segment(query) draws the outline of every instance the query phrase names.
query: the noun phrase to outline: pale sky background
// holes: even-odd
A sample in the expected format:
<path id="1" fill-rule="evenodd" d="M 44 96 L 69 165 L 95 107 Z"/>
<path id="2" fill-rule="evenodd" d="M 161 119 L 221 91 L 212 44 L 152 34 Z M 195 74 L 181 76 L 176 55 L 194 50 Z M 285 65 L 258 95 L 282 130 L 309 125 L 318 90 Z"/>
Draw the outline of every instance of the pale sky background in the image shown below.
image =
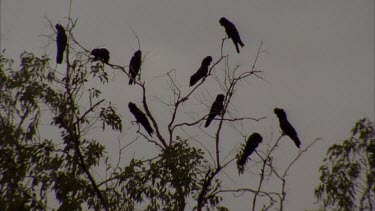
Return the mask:
<path id="1" fill-rule="evenodd" d="M 75 30 L 75 36 L 85 48 L 106 47 L 111 53 L 110 63 L 128 65 L 131 57 L 138 46 L 132 30 L 137 33 L 141 41 L 141 49 L 146 55 L 142 76 L 149 88 L 149 99 L 153 100 L 151 109 L 162 125 L 166 125 L 166 107 L 154 99 L 156 97 L 169 101 L 168 85 L 159 77 L 172 69 L 176 69 L 176 78 L 182 89 L 188 91 L 188 80 L 197 69 L 205 56 L 211 55 L 215 61 L 220 57 L 220 42 L 224 35 L 224 29 L 219 24 L 219 18 L 225 16 L 236 25 L 245 46 L 238 55 L 231 41 L 226 43 L 224 49 L 230 56 L 232 67 L 238 64 L 244 69 L 251 68 L 257 48 L 262 40 L 267 53 L 262 54 L 257 68 L 265 72 L 261 74 L 269 83 L 253 77 L 240 84 L 237 93 L 234 97 L 230 111 L 234 116 L 268 117 L 259 123 L 248 121 L 240 131 L 247 135 L 256 131 L 262 134 L 267 144 L 280 135 L 277 118 L 273 113 L 273 107 L 285 108 L 291 123 L 295 126 L 304 147 L 318 137 L 324 139 L 313 147 L 291 170 L 288 179 L 286 210 L 301 210 L 318 208 L 314 203 L 313 192 L 319 178 L 318 169 L 328 146 L 350 135 L 350 131 L 355 121 L 363 117 L 367 117 L 374 121 L 374 0 L 330 0 L 303 1 L 299 0 L 243 0 L 239 1 L 217 0 L 191 0 L 187 1 L 155 0 L 150 1 L 142 0 L 130 1 L 72 0 L 71 18 L 78 18 L 78 24 Z M 66 26 L 69 13 L 69 0 L 1 0 L 1 50 L 6 49 L 6 55 L 16 60 L 23 51 L 31 51 L 39 55 L 46 53 L 51 55 L 52 62 L 55 58 L 55 43 L 48 40 L 43 34 L 52 34 L 46 18 Z M 127 104 L 130 100 L 140 105 L 140 93 L 139 88 L 127 86 L 128 80 L 123 74 L 116 73 L 108 68 L 112 84 L 103 86 L 105 96 L 118 106 L 125 122 L 125 128 L 134 131 L 130 123 L 133 117 L 129 115 Z M 214 80 L 210 77 L 193 97 L 192 102 L 184 106 L 183 110 L 188 121 L 201 116 L 208 112 L 209 108 L 199 103 L 199 98 L 207 97 L 211 101 L 221 91 Z M 226 188 L 243 186 L 256 187 L 251 182 L 251 173 L 238 176 L 234 163 L 222 176 L 227 181 L 223 184 Z M 221 146 L 224 154 L 238 149 L 243 140 L 231 127 L 227 127 Z M 277 157 L 281 165 L 299 152 L 290 139 L 283 137 Z M 234 198 L 229 194 L 224 196 L 224 204 L 234 210 L 242 210 L 250 204 L 249 195 L 238 198 Z M 111 144 L 113 140 L 107 139 L 108 151 L 117 150 L 119 146 Z M 135 149 L 151 147 L 149 143 L 139 142 Z M 205 140 L 200 131 L 201 142 L 207 146 L 211 140 Z M 187 129 L 187 134 L 194 136 L 196 131 Z M 213 127 L 205 131 L 211 134 L 215 131 Z M 189 138 L 186 133 L 180 132 L 181 137 Z M 215 71 L 222 70 L 218 66 Z"/>

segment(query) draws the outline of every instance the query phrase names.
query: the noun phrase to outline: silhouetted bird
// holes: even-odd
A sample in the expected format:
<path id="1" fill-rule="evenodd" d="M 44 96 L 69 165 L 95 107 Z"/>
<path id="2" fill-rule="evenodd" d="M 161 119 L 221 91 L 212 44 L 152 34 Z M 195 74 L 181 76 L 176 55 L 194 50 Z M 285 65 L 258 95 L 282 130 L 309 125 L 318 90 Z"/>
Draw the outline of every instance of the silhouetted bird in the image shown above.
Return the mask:
<path id="1" fill-rule="evenodd" d="M 223 104 L 225 96 L 222 94 L 218 94 L 220 95 L 217 95 L 216 99 L 212 105 L 206 122 L 205 127 L 208 127 L 213 119 L 218 115 L 221 115 L 224 108 L 224 106 Z"/>
<path id="2" fill-rule="evenodd" d="M 152 133 L 154 132 L 149 122 L 147 117 L 146 116 L 134 103 L 130 102 L 129 102 L 128 106 L 130 111 L 134 116 L 136 118 L 137 122 L 141 124 L 149 134 L 152 138 Z"/>
<path id="3" fill-rule="evenodd" d="M 240 158 L 239 160 L 238 158 L 237 164 L 239 167 L 239 169 L 243 169 L 249 156 L 251 155 L 262 141 L 262 137 L 261 135 L 257 133 L 253 133 L 248 139 L 246 143 L 245 147 Z M 242 171 L 239 172 L 242 173 Z"/>
<path id="4" fill-rule="evenodd" d="M 210 56 L 208 56 L 203 59 L 200 67 L 195 74 L 192 75 L 190 79 L 190 86 L 194 86 L 199 80 L 207 76 L 208 72 L 208 67 L 211 63 L 212 61 L 212 57 Z"/>
<path id="5" fill-rule="evenodd" d="M 96 48 L 91 51 L 91 55 L 93 55 L 94 56 L 93 61 L 99 61 L 99 60 L 103 62 L 104 63 L 108 64 L 109 62 L 110 56 L 110 52 L 105 48 Z"/>
<path id="6" fill-rule="evenodd" d="M 140 69 L 142 61 L 141 62 L 142 57 L 142 53 L 141 50 L 137 50 L 139 51 L 136 51 L 130 61 L 129 68 L 129 73 L 130 77 L 129 81 L 129 85 L 131 85 L 135 83 L 135 81 Z"/>
<path id="7" fill-rule="evenodd" d="M 284 110 L 279 108 L 276 108 L 275 107 L 274 112 L 277 116 L 279 120 L 279 124 L 281 129 L 283 133 L 291 138 L 294 142 L 297 147 L 300 148 L 301 143 L 298 137 L 297 133 L 293 127 L 289 122 L 287 119 L 287 116 Z"/>
<path id="8" fill-rule="evenodd" d="M 60 24 L 56 24 L 55 27 L 57 30 L 57 38 L 56 36 L 57 50 L 56 63 L 61 64 L 63 60 L 64 52 L 66 48 L 67 44 L 67 36 L 65 32 L 65 30 Z"/>
<path id="9" fill-rule="evenodd" d="M 219 20 L 221 27 L 222 25 L 225 29 L 226 33 L 227 34 L 229 38 L 231 38 L 236 48 L 238 54 L 240 52 L 238 44 L 240 44 L 242 48 L 244 45 L 235 26 L 235 25 L 228 20 L 224 17 L 223 17 Z"/>

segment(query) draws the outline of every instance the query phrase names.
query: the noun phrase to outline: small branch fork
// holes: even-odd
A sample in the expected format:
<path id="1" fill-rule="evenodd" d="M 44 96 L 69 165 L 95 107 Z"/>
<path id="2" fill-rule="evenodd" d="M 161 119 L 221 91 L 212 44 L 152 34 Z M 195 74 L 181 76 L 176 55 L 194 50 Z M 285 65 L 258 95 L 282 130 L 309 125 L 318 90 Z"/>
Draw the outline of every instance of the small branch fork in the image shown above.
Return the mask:
<path id="1" fill-rule="evenodd" d="M 299 159 L 302 155 L 306 152 L 315 144 L 320 140 L 322 139 L 320 138 L 318 138 L 314 140 L 304 149 L 299 151 L 298 155 L 292 160 L 282 174 L 281 176 L 272 165 L 269 165 L 269 166 L 271 170 L 282 183 L 281 192 L 281 198 L 280 203 L 279 210 L 284 210 L 284 203 L 286 199 L 286 178 L 288 175 L 288 173 L 291 168 Z"/>

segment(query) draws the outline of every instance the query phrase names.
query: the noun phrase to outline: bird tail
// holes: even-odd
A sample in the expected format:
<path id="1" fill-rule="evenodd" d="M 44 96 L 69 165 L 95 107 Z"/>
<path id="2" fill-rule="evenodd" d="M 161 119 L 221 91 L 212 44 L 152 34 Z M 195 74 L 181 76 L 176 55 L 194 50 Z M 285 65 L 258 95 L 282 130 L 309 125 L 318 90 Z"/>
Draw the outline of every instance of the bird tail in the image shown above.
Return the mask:
<path id="1" fill-rule="evenodd" d="M 63 52 L 59 51 L 58 50 L 56 58 L 56 62 L 57 64 L 61 64 L 63 60 Z"/>
<path id="2" fill-rule="evenodd" d="M 211 120 L 209 119 L 208 118 L 204 127 L 208 127 L 210 124 Z"/>
<path id="3" fill-rule="evenodd" d="M 129 81 L 129 85 L 135 84 L 134 83 L 134 82 L 133 78 L 130 78 Z"/>
<path id="4" fill-rule="evenodd" d="M 152 134 L 153 134 L 153 130 L 151 128 L 151 131 L 147 131 L 150 136 L 153 137 Z"/>
<path id="5" fill-rule="evenodd" d="M 239 175 L 243 174 L 245 166 L 246 160 L 247 159 L 244 159 L 243 155 L 240 159 L 240 160 L 237 161 L 237 168 L 239 172 Z"/>
<path id="6" fill-rule="evenodd" d="M 240 156 L 242 157 L 238 160 L 237 165 L 240 166 L 244 167 L 244 166 L 246 162 L 247 158 L 243 156 Z"/>
<path id="7" fill-rule="evenodd" d="M 295 144 L 298 148 L 300 148 L 301 143 L 298 137 L 296 136 L 297 137 L 293 137 L 292 139 Z"/>
<path id="8" fill-rule="evenodd" d="M 237 42 L 236 44 L 235 42 L 235 45 L 237 53 L 240 53 L 239 47 Z"/>
<path id="9" fill-rule="evenodd" d="M 195 85 L 197 81 L 195 75 L 194 75 L 192 76 L 191 76 L 189 84 L 190 87 Z"/>
<path id="10" fill-rule="evenodd" d="M 240 43 L 241 47 L 244 47 L 245 46 L 243 42 L 241 41 L 243 40 L 239 40 L 239 45 Z"/>
<path id="11" fill-rule="evenodd" d="M 145 129 L 152 138 L 152 135 L 154 132 L 153 128 L 151 126 L 148 121 L 146 122 L 148 123 L 144 124 L 143 125 Z"/>

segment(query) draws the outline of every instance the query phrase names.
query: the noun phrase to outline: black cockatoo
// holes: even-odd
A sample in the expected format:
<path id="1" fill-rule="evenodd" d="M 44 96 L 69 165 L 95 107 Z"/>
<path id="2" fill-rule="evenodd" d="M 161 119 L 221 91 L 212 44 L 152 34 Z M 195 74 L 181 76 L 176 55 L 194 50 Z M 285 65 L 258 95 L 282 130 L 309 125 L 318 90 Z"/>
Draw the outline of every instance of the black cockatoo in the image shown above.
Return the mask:
<path id="1" fill-rule="evenodd" d="M 96 48 L 91 51 L 91 55 L 93 55 L 94 56 L 93 61 L 99 61 L 99 60 L 103 62 L 104 63 L 108 64 L 109 62 L 110 56 L 110 52 L 105 48 Z"/>
<path id="2" fill-rule="evenodd" d="M 279 108 L 276 108 L 275 107 L 274 112 L 277 116 L 279 120 L 279 124 L 281 129 L 283 133 L 291 138 L 294 142 L 297 147 L 300 148 L 301 143 L 298 137 L 297 133 L 293 127 L 289 122 L 287 119 L 287 116 L 284 110 Z"/>
<path id="3" fill-rule="evenodd" d="M 208 67 L 211 63 L 212 61 L 212 57 L 210 56 L 208 56 L 203 59 L 200 67 L 197 71 L 196 73 L 191 76 L 189 86 L 193 86 L 201 79 L 207 76 L 208 72 Z"/>
<path id="4" fill-rule="evenodd" d="M 154 132 L 149 122 L 147 117 L 146 116 L 134 103 L 130 102 L 129 102 L 128 106 L 130 111 L 134 116 L 135 117 L 137 122 L 141 124 L 149 134 L 152 138 L 152 133 Z"/>
<path id="5" fill-rule="evenodd" d="M 56 36 L 57 50 L 56 63 L 61 64 L 63 60 L 64 52 L 66 48 L 67 44 L 67 36 L 65 30 L 60 24 L 56 24 L 55 27 L 57 30 L 57 38 Z"/>
<path id="6" fill-rule="evenodd" d="M 218 94 L 220 95 L 217 95 L 216 99 L 212 105 L 207 119 L 206 122 L 205 127 L 208 127 L 213 119 L 218 115 L 221 115 L 224 108 L 224 106 L 223 104 L 225 96 L 222 94 Z"/>
<path id="7" fill-rule="evenodd" d="M 130 61 L 129 68 L 129 74 L 130 78 L 129 81 L 129 85 L 130 85 L 134 84 L 137 76 L 141 67 L 142 59 L 142 54 L 141 50 L 137 50 L 139 51 L 136 51 Z"/>
<path id="8" fill-rule="evenodd" d="M 248 158 L 255 150 L 262 141 L 263 138 L 262 137 L 259 133 L 253 133 L 248 139 L 246 143 L 245 147 L 242 152 L 241 155 L 237 161 L 238 168 L 240 172 L 241 173 L 242 173 L 245 165 Z"/>
<path id="9" fill-rule="evenodd" d="M 225 29 L 226 33 L 227 34 L 229 38 L 231 38 L 236 48 L 237 53 L 241 53 L 240 52 L 238 44 L 242 46 L 240 47 L 244 47 L 244 45 L 234 24 L 228 20 L 224 17 L 223 17 L 219 20 L 221 27 L 222 25 Z"/>

